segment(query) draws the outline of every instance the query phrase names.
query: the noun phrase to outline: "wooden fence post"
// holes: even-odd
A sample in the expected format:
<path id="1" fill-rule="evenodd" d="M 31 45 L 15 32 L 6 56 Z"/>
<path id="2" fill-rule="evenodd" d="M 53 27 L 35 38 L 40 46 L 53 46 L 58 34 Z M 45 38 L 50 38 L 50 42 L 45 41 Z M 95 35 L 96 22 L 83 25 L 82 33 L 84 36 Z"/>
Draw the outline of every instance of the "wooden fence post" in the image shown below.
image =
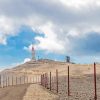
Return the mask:
<path id="1" fill-rule="evenodd" d="M 0 76 L 0 88 L 1 86 L 1 74 Z"/>
<path id="2" fill-rule="evenodd" d="M 43 75 L 41 75 L 41 85 L 43 85 Z"/>
<path id="3" fill-rule="evenodd" d="M 4 73 L 2 76 L 2 86 L 4 89 Z"/>
<path id="4" fill-rule="evenodd" d="M 24 77 L 24 82 L 23 82 L 25 85 L 25 74 Z"/>
<path id="5" fill-rule="evenodd" d="M 50 73 L 50 92 L 51 90 L 51 71 Z"/>
<path id="6" fill-rule="evenodd" d="M 16 86 L 17 84 L 17 76 L 16 78 Z"/>
<path id="7" fill-rule="evenodd" d="M 21 84 L 21 75 L 20 77 L 20 86 Z"/>
<path id="8" fill-rule="evenodd" d="M 48 90 L 48 73 L 46 73 L 46 87 Z"/>
<path id="9" fill-rule="evenodd" d="M 27 85 L 28 83 L 28 75 L 27 77 Z"/>
<path id="10" fill-rule="evenodd" d="M 8 82 L 8 87 L 9 85 L 9 75 L 7 78 Z"/>
<path id="11" fill-rule="evenodd" d="M 70 85 L 69 74 L 69 65 L 68 67 L 68 96 L 70 96 Z"/>
<path id="12" fill-rule="evenodd" d="M 5 82 L 7 88 L 7 74 L 5 77 Z"/>
<path id="13" fill-rule="evenodd" d="M 56 80 L 57 92 L 58 94 L 58 70 L 56 70 Z"/>
<path id="14" fill-rule="evenodd" d="M 12 77 L 12 87 L 13 85 L 13 75 Z"/>
<path id="15" fill-rule="evenodd" d="M 46 74 L 46 72 L 44 75 L 45 87 L 46 89 L 47 85 Z"/>
<path id="16" fill-rule="evenodd" d="M 97 100 L 97 93 L 96 80 L 96 63 L 94 63 L 94 93 L 95 91 L 94 95 L 94 99 Z"/>
<path id="17" fill-rule="evenodd" d="M 34 75 L 33 77 L 33 84 L 34 82 Z"/>
<path id="18" fill-rule="evenodd" d="M 45 88 L 45 85 L 44 74 L 43 75 L 43 85 Z"/>

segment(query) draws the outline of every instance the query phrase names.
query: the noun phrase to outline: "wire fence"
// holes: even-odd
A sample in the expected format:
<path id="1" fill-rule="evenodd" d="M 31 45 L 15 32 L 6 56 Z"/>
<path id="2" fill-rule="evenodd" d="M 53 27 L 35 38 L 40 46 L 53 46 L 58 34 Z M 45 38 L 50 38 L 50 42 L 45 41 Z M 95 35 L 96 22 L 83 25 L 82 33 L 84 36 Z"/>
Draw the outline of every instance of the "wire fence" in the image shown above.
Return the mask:
<path id="1" fill-rule="evenodd" d="M 97 100 L 97 98 L 99 98 L 98 100 L 100 99 L 99 95 L 100 95 L 99 93 L 97 97 L 97 89 L 98 89 L 99 92 L 100 90 L 100 88 L 97 88 L 97 85 L 100 85 L 98 84 L 97 83 L 96 69 L 96 65 L 94 62 L 94 67 L 92 67 L 92 68 L 94 75 L 92 74 L 93 75 L 87 74 L 85 75 L 80 77 L 79 75 L 78 77 L 78 72 L 76 76 L 71 76 L 70 74 L 71 70 L 70 72 L 70 66 L 68 66 L 66 73 L 67 75 L 62 76 L 61 74 L 60 76 L 60 71 L 56 70 L 54 75 L 54 72 L 52 75 L 52 72 L 43 74 L 41 76 L 41 85 L 51 91 L 60 95 L 60 96 L 67 97 L 77 98 L 77 99 L 79 98 L 81 100 Z"/>
<path id="2" fill-rule="evenodd" d="M 1 74 L 0 75 L 0 87 L 2 88 L 10 86 L 18 85 L 25 84 L 40 84 L 41 82 L 41 75 L 24 75 L 26 74 L 21 75 L 17 75 L 13 73 L 14 74 L 10 73 L 3 73 Z"/>

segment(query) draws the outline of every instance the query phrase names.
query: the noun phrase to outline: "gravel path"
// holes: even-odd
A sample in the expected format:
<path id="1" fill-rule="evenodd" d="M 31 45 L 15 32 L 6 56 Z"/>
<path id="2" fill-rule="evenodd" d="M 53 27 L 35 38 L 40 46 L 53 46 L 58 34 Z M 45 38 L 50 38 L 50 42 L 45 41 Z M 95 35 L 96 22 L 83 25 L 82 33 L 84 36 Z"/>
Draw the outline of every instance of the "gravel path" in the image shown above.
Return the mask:
<path id="1" fill-rule="evenodd" d="M 28 88 L 26 93 L 24 97 L 23 96 L 23 100 L 60 100 L 58 99 L 59 97 L 58 96 L 52 93 L 45 89 L 41 86 L 37 84 L 31 84 Z"/>
<path id="2" fill-rule="evenodd" d="M 3 88 L 0 88 L 0 100 L 22 100 L 23 96 L 24 96 L 29 85 L 29 84 L 25 85 L 21 85 L 15 86 L 11 86 Z"/>

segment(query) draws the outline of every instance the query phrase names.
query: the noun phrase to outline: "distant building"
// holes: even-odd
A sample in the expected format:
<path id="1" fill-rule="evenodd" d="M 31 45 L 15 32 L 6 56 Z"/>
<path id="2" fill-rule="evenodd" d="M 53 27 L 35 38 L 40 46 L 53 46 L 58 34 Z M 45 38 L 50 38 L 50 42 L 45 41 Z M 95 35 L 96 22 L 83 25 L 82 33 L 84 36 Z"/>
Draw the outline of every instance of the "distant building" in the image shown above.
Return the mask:
<path id="1" fill-rule="evenodd" d="M 70 56 L 66 56 L 66 62 L 69 63 L 70 63 Z"/>

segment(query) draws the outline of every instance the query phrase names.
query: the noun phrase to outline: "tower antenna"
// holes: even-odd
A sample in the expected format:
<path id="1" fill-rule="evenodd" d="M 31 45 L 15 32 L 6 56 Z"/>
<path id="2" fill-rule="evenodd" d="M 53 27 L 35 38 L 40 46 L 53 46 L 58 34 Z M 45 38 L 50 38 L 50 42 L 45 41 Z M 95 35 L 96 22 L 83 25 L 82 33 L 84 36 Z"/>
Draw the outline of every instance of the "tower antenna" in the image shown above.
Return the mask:
<path id="1" fill-rule="evenodd" d="M 32 60 L 35 61 L 36 60 L 35 55 L 35 50 L 33 44 L 32 47 Z"/>

